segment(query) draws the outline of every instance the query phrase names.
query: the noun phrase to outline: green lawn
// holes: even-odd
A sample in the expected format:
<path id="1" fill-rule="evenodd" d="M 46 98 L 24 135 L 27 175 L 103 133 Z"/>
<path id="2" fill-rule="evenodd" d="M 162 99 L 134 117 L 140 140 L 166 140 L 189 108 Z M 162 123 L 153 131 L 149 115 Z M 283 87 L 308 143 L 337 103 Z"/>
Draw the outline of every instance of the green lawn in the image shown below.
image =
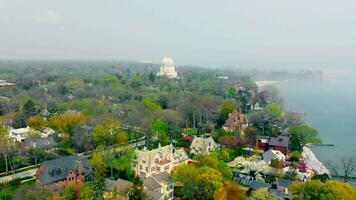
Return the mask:
<path id="1" fill-rule="evenodd" d="M 38 165 L 34 165 L 36 166 L 32 166 L 19 169 L 15 170 L 15 173 L 17 173 L 29 170 L 35 169 L 39 167 Z M 0 178 L 5 176 L 12 175 L 12 172 L 10 172 L 6 173 L 0 174 Z"/>
<path id="2" fill-rule="evenodd" d="M 34 185 L 35 181 L 36 180 L 30 180 L 32 181 L 28 181 L 19 185 L 4 187 L 0 188 L 0 199 L 5 200 L 11 200 L 13 195 L 15 194 L 15 192 L 23 186 L 30 186 Z"/>

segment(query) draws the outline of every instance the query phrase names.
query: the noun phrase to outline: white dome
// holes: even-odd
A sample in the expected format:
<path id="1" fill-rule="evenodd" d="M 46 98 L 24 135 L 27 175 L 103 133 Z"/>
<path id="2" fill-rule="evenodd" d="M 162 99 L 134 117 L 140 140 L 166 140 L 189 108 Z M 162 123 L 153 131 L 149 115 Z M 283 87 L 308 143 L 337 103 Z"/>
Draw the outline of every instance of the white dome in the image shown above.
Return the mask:
<path id="1" fill-rule="evenodd" d="M 165 57 L 162 61 L 162 65 L 169 66 L 173 66 L 174 64 L 174 62 L 172 58 L 170 57 Z"/>

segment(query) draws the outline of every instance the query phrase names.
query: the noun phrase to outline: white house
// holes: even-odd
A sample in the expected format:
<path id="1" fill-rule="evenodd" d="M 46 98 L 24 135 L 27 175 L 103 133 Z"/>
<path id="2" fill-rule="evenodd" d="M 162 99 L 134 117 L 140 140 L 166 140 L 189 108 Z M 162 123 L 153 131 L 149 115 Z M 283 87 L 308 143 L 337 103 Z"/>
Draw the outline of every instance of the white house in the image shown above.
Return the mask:
<path id="1" fill-rule="evenodd" d="M 284 161 L 285 159 L 285 155 L 281 152 L 277 150 L 269 150 L 265 152 L 262 155 L 263 159 L 266 163 L 270 164 L 272 160 L 277 158 L 278 159 L 281 161 Z"/>
<path id="2" fill-rule="evenodd" d="M 210 152 L 214 150 L 214 149 L 218 147 L 218 145 L 214 140 L 212 137 L 206 138 L 194 136 L 194 138 L 190 146 L 190 153 L 193 154 L 201 154 L 205 155 L 210 154 Z"/>
<path id="3" fill-rule="evenodd" d="M 160 147 L 156 149 L 150 150 L 145 149 L 143 150 L 137 150 L 137 162 L 135 166 L 135 170 L 137 175 L 138 175 L 142 178 L 146 178 L 151 176 L 155 174 L 159 174 L 163 172 L 167 172 L 170 173 L 174 167 L 182 163 L 186 163 L 189 158 L 185 151 L 181 148 L 179 149 L 175 149 L 172 144 L 166 146 Z"/>
<path id="4" fill-rule="evenodd" d="M 55 132 L 53 129 L 46 127 L 44 128 L 42 132 L 36 130 L 28 126 L 24 128 L 13 129 L 15 128 L 10 127 L 8 128 L 9 134 L 9 138 L 16 140 L 14 141 L 22 142 L 27 138 L 30 133 L 38 133 L 42 138 L 46 138 L 51 135 Z"/>

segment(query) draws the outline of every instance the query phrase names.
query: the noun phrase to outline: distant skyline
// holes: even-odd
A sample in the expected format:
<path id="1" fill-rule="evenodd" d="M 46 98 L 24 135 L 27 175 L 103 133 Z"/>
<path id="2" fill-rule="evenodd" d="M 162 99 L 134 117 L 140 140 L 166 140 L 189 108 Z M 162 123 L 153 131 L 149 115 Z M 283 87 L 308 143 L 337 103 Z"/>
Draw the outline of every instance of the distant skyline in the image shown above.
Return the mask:
<path id="1" fill-rule="evenodd" d="M 335 1 L 331 0 L 301 0 L 297 1 L 275 0 L 262 1 L 258 0 L 229 0 L 223 1 L 201 0 L 179 0 L 174 1 L 160 0 L 147 1 L 129 0 L 76 0 L 72 1 L 56 0 L 0 0 L 0 59 L 72 59 L 76 60 L 99 59 L 145 61 L 160 62 L 164 56 L 171 56 L 178 65 L 195 65 L 213 67 L 223 66 L 292 69 L 300 68 L 309 69 L 337 68 L 341 67 L 356 68 L 356 2 L 352 0 Z"/>

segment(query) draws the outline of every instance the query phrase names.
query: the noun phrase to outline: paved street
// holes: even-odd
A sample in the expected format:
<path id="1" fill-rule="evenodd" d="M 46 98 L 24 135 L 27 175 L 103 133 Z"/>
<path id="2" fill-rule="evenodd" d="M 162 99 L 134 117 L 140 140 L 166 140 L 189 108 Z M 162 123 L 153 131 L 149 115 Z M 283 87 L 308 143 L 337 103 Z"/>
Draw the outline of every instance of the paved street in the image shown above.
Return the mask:
<path id="1" fill-rule="evenodd" d="M 3 177 L 0 178 L 0 183 L 3 182 L 12 180 L 14 178 L 21 178 L 30 176 L 34 176 L 36 174 L 37 170 L 38 169 L 32 169 L 30 170 L 18 173 L 13 176 L 14 175 L 10 175 Z"/>

